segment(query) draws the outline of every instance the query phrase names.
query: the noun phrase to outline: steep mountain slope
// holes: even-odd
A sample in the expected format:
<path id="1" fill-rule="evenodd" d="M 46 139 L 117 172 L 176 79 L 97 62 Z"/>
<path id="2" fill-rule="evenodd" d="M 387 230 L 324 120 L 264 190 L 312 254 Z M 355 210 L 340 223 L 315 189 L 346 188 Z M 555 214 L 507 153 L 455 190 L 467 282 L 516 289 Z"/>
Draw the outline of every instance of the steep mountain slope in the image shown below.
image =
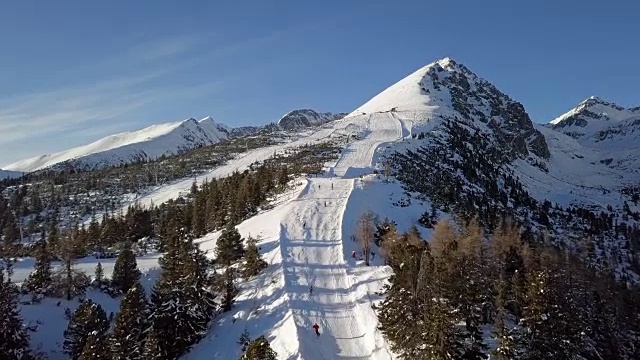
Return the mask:
<path id="1" fill-rule="evenodd" d="M 310 109 L 297 109 L 286 114 L 278 121 L 278 125 L 282 128 L 288 130 L 296 129 L 304 127 L 317 126 L 324 124 L 328 122 L 342 118 L 348 114 L 346 113 L 319 113 Z"/>
<path id="2" fill-rule="evenodd" d="M 171 155 L 198 147 L 215 143 L 228 138 L 229 127 L 215 123 L 211 116 L 198 121 L 192 118 L 182 121 L 155 125 L 139 130 L 112 135 L 87 145 L 64 151 L 23 160 L 6 166 L 7 170 L 23 171 L 28 172 L 45 168 L 65 162 L 72 166 L 90 169 L 123 164 L 138 161 L 151 160 L 164 155 Z"/>
<path id="3" fill-rule="evenodd" d="M 445 58 L 420 69 L 388 88 L 354 111 L 349 116 L 379 112 L 390 112 L 399 116 L 406 122 L 419 124 L 438 118 L 443 121 L 454 120 L 470 123 L 477 123 L 487 134 L 491 133 L 508 158 L 525 157 L 530 152 L 541 158 L 547 158 L 549 154 L 544 138 L 534 126 L 522 105 L 501 92 L 487 81 L 478 77 L 463 65 L 450 58 Z"/>

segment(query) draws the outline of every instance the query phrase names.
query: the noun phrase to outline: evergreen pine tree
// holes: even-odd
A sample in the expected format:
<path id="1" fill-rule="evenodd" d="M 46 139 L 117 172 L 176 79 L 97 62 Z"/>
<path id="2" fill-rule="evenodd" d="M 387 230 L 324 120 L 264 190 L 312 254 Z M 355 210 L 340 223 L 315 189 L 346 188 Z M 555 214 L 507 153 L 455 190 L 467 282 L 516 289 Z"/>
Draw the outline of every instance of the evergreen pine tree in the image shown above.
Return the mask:
<path id="1" fill-rule="evenodd" d="M 240 234 L 235 226 L 229 224 L 222 232 L 216 243 L 216 260 L 221 264 L 227 266 L 242 257 L 244 253 L 243 240 Z"/>
<path id="2" fill-rule="evenodd" d="M 615 318 L 611 309 L 611 305 L 604 301 L 597 290 L 594 289 L 590 297 L 589 312 L 590 312 L 589 337 L 594 346 L 588 347 L 580 354 L 586 359 L 592 360 L 599 359 L 617 359 L 622 357 L 616 336 L 618 328 L 615 324 Z"/>
<path id="3" fill-rule="evenodd" d="M 35 261 L 34 270 L 25 281 L 22 288 L 32 293 L 32 301 L 40 301 L 45 296 L 51 293 L 52 278 L 51 263 L 51 255 L 48 250 L 46 240 L 39 240 L 35 246 Z"/>
<path id="4" fill-rule="evenodd" d="M 497 311 L 495 319 L 495 329 L 494 337 L 496 338 L 498 345 L 493 353 L 497 358 L 499 360 L 509 360 L 514 359 L 518 356 L 517 345 L 517 335 L 514 330 L 508 328 L 506 323 L 507 319 L 507 311 L 505 307 L 507 299 L 507 285 L 504 279 L 505 275 L 501 273 L 497 284 L 496 307 Z"/>
<path id="5" fill-rule="evenodd" d="M 123 360 L 127 359 L 131 360 L 142 359 L 144 334 L 148 326 L 149 307 L 144 290 L 139 283 L 135 283 L 129 290 L 121 302 L 119 311 L 115 318 L 115 323 L 114 328 L 109 340 L 110 348 L 113 360 Z"/>
<path id="6" fill-rule="evenodd" d="M 203 254 L 193 243 L 191 237 L 186 234 L 173 231 L 167 239 L 166 253 L 160 260 L 162 271 L 160 279 L 156 282 L 151 298 L 153 306 L 153 310 L 150 320 L 159 342 L 162 354 L 167 354 L 168 358 L 176 358 L 188 351 L 191 346 L 202 338 L 207 332 L 208 324 L 215 307 L 213 296 L 208 290 L 207 261 Z"/>
<path id="7" fill-rule="evenodd" d="M 238 341 L 237 342 L 241 347 L 241 351 L 244 353 L 246 351 L 247 347 L 251 341 L 248 330 L 245 328 Z"/>
<path id="8" fill-rule="evenodd" d="M 124 235 L 120 225 L 115 217 L 106 217 L 103 221 L 101 234 L 100 235 L 100 241 L 96 250 L 100 255 L 104 252 L 106 247 L 110 247 L 124 240 Z"/>
<path id="9" fill-rule="evenodd" d="M 206 228 L 206 207 L 207 203 L 203 193 L 198 192 L 195 196 L 193 209 L 192 214 L 192 226 L 195 236 L 199 237 L 205 234 Z"/>
<path id="10" fill-rule="evenodd" d="M 231 310 L 235 301 L 238 291 L 234 283 L 235 275 L 235 269 L 229 266 L 226 269 L 222 277 L 224 289 L 222 301 L 222 307 L 225 312 Z"/>
<path id="11" fill-rule="evenodd" d="M 131 248 L 131 244 L 127 241 L 125 242 L 122 250 L 119 254 L 115 262 L 111 283 L 116 290 L 121 293 L 126 293 L 139 279 L 141 274 L 137 267 L 136 257 Z"/>
<path id="12" fill-rule="evenodd" d="M 472 220 L 462 226 L 459 243 L 459 252 L 457 256 L 457 267 L 459 276 L 457 279 L 460 284 L 459 288 L 460 292 L 459 297 L 460 313 L 465 323 L 463 336 L 467 345 L 463 357 L 467 360 L 488 358 L 485 352 L 488 347 L 484 344 L 481 326 L 485 316 L 484 310 L 485 304 L 489 303 L 489 295 L 488 290 L 490 285 L 485 279 L 488 268 L 485 264 L 486 253 L 484 246 L 483 232 L 476 218 Z"/>
<path id="13" fill-rule="evenodd" d="M 263 260 L 259 252 L 257 245 L 257 241 L 253 238 L 249 237 L 247 241 L 248 243 L 246 252 L 245 257 L 246 263 L 244 267 L 243 276 L 247 279 L 258 274 L 261 270 L 267 267 L 267 263 Z"/>
<path id="14" fill-rule="evenodd" d="M 74 267 L 75 259 L 73 238 L 70 236 L 66 236 L 59 244 L 60 254 L 63 262 L 62 267 L 54 274 L 53 281 L 53 290 L 56 296 L 60 297 L 64 296 L 67 300 L 71 300 L 75 296 L 80 295 L 85 293 L 86 289 L 90 282 L 88 277 L 83 272 L 75 270 Z"/>
<path id="15" fill-rule="evenodd" d="M 149 332 L 144 345 L 144 349 L 142 359 L 145 360 L 165 360 L 170 359 L 169 354 L 166 349 L 166 345 L 164 346 L 162 345 L 161 332 L 154 326 Z"/>
<path id="16" fill-rule="evenodd" d="M 93 334 L 97 337 L 102 338 L 105 336 L 109 328 L 109 323 L 105 312 L 100 305 L 90 300 L 85 300 L 76 310 L 69 321 L 67 328 L 64 333 L 64 341 L 63 346 L 64 352 L 70 356 L 74 360 L 78 359 L 85 346 L 90 335 Z"/>
<path id="17" fill-rule="evenodd" d="M 33 359 L 29 347 L 29 337 L 23 325 L 18 306 L 18 288 L 7 279 L 5 279 L 5 271 L 0 268 L 0 354 L 3 359 L 13 359 L 24 360 Z"/>
<path id="18" fill-rule="evenodd" d="M 48 237 L 47 242 L 48 247 L 51 253 L 59 253 L 59 236 L 58 222 L 57 224 L 58 219 L 58 215 L 57 211 L 54 211 L 49 221 L 49 225 L 47 233 Z"/>
<path id="19" fill-rule="evenodd" d="M 94 330 L 88 337 L 85 345 L 82 352 L 78 358 L 78 360 L 111 360 L 112 358 L 107 343 L 102 334 Z"/>
<path id="20" fill-rule="evenodd" d="M 260 337 L 252 341 L 247 348 L 246 352 L 238 360 L 277 360 L 277 354 L 271 347 L 269 343 L 264 336 L 260 336 Z"/>
<path id="21" fill-rule="evenodd" d="M 9 280 L 14 272 L 12 268 L 15 261 L 17 247 L 17 243 L 20 239 L 20 234 L 15 217 L 12 211 L 7 211 L 4 220 L 4 229 L 2 229 L 2 235 L 0 238 L 0 258 L 4 266 L 4 270 Z"/>
<path id="22" fill-rule="evenodd" d="M 94 281 L 96 286 L 99 287 L 104 283 L 104 275 L 103 268 L 100 261 L 98 263 L 95 268 L 94 275 Z"/>
<path id="23" fill-rule="evenodd" d="M 92 215 L 90 223 L 88 228 L 87 235 L 88 248 L 91 252 L 96 251 L 101 248 L 100 244 L 102 243 L 100 238 L 101 234 L 101 230 L 100 225 L 96 219 L 95 215 Z"/>

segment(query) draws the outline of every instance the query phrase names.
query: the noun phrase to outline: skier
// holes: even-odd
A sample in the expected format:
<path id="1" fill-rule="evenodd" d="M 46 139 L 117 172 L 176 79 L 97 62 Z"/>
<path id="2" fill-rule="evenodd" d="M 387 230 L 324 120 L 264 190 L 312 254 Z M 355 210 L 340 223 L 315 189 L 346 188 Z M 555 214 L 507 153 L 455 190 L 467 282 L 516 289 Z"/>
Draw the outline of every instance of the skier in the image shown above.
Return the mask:
<path id="1" fill-rule="evenodd" d="M 313 295 L 313 287 L 312 284 L 309 288 L 310 296 Z"/>
<path id="2" fill-rule="evenodd" d="M 355 261 L 356 257 L 356 251 L 354 251 L 356 250 L 352 251 L 352 257 Z"/>
<path id="3" fill-rule="evenodd" d="M 313 326 L 314 329 L 316 334 L 319 338 L 320 335 L 319 330 L 319 326 L 316 322 Z"/>
<path id="4" fill-rule="evenodd" d="M 306 228 L 306 222 L 303 223 L 303 228 Z"/>
<path id="5" fill-rule="evenodd" d="M 334 188 L 333 183 L 331 183 L 331 188 L 333 191 Z"/>

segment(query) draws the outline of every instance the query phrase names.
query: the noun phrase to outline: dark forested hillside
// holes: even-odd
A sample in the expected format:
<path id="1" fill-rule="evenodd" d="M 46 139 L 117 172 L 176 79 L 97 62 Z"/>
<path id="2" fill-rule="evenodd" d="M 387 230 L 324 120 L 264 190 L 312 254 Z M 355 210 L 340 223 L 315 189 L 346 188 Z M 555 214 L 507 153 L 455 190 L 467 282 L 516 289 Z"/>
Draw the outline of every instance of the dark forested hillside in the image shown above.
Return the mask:
<path id="1" fill-rule="evenodd" d="M 520 229 L 509 221 L 501 221 L 486 238 L 478 221 L 474 218 L 469 221 L 452 222 L 445 220 L 438 222 L 430 239 L 421 239 L 414 230 L 401 235 L 392 224 L 379 237 L 379 242 L 394 273 L 384 293 L 387 297 L 377 308 L 383 333 L 391 341 L 393 349 L 404 359 L 487 359 L 490 354 L 496 359 L 636 359 L 640 354 L 640 293 L 637 289 L 628 289 L 614 279 L 597 274 L 587 268 L 576 254 L 543 244 L 532 245 L 522 237 Z"/>

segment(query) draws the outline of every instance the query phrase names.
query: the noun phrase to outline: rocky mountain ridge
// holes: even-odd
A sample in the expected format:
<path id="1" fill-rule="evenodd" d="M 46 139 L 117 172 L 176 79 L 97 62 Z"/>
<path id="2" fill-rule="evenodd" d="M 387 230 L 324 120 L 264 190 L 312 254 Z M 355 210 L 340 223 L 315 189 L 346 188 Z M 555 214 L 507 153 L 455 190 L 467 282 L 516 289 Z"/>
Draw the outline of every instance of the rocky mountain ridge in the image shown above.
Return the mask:
<path id="1" fill-rule="evenodd" d="M 333 113 L 327 112 L 323 113 L 319 113 L 311 109 L 296 109 L 286 114 L 278 121 L 278 125 L 283 129 L 288 130 L 293 130 L 305 127 L 318 126 L 322 125 L 328 122 L 340 119 L 347 115 L 347 113 Z"/>

